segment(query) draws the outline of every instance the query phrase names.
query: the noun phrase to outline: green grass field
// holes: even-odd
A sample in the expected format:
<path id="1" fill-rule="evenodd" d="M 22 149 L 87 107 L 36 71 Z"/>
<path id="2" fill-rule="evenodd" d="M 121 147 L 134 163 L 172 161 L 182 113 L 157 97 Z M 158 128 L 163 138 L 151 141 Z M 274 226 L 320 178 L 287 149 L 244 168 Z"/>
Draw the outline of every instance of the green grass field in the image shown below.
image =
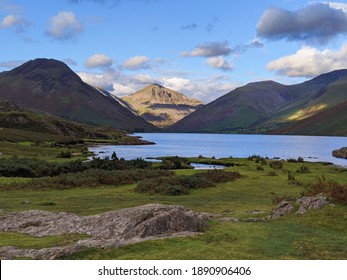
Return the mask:
<path id="1" fill-rule="evenodd" d="M 101 186 L 97 188 L 75 188 L 67 190 L 7 190 L 0 191 L 0 216 L 8 212 L 34 209 L 71 212 L 81 215 L 89 215 L 151 203 L 159 203 L 180 205 L 198 212 L 209 212 L 217 215 L 209 223 L 209 227 L 203 234 L 191 237 L 175 238 L 141 242 L 116 249 L 86 249 L 66 258 L 69 259 L 347 259 L 347 205 L 338 203 L 316 210 L 310 210 L 302 216 L 290 214 L 279 219 L 260 222 L 251 222 L 248 218 L 260 218 L 268 216 L 274 207 L 274 202 L 280 198 L 293 199 L 301 198 L 307 184 L 317 181 L 323 174 L 326 180 L 333 180 L 342 184 L 347 183 L 347 169 L 319 163 L 284 162 L 282 169 L 273 169 L 267 164 L 262 166 L 254 160 L 240 159 L 224 159 L 219 161 L 237 164 L 227 170 L 241 172 L 243 178 L 210 188 L 194 190 L 188 195 L 175 196 L 153 195 L 134 192 L 136 184 L 119 186 Z M 76 240 L 77 236 L 41 238 L 35 238 L 15 233 L 0 233 L 0 246 L 17 246 L 21 248 L 39 248 L 51 246 L 60 246 L 65 238 L 69 242 Z M 0 184 L 8 184 L 13 180 L 26 181 L 31 179 L 0 177 Z M 241 222 L 224 222 L 219 219 L 230 217 L 239 218 Z M 176 170 L 177 174 L 190 175 L 198 171 L 190 170 Z M 309 173 L 299 173 L 300 166 L 306 166 Z M 196 162 L 205 162 L 209 159 L 194 158 L 189 160 Z M 276 172 L 277 176 L 269 176 L 269 172 Z M 288 171 L 291 175 L 291 180 L 288 180 Z M 254 215 L 251 211 L 257 211 Z"/>

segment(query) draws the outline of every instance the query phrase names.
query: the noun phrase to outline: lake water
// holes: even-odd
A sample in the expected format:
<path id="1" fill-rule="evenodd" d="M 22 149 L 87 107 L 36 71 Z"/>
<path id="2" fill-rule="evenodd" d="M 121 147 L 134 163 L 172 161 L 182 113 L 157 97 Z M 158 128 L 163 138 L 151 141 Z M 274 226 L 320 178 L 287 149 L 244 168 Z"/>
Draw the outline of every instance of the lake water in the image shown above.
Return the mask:
<path id="1" fill-rule="evenodd" d="M 320 161 L 331 162 L 338 165 L 347 166 L 347 160 L 334 158 L 331 154 L 333 150 L 347 146 L 347 137 L 295 136 L 271 135 L 251 135 L 229 134 L 205 134 L 183 133 L 137 133 L 136 136 L 141 136 L 145 140 L 151 141 L 157 143 L 153 145 L 127 146 L 98 146 L 89 149 L 101 158 L 112 155 L 114 150 L 118 157 L 128 159 L 169 156 L 197 157 L 200 155 L 207 157 L 239 157 L 243 158 L 252 155 L 259 155 L 264 157 L 285 159 L 303 157 L 305 161 Z"/>

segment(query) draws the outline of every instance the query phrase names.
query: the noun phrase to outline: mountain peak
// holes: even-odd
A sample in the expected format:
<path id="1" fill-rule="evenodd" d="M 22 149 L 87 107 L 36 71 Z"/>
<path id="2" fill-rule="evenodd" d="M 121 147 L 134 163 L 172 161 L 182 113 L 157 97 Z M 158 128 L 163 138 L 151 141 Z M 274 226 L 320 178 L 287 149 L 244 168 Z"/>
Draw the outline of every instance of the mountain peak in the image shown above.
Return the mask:
<path id="1" fill-rule="evenodd" d="M 190 98 L 182 94 L 158 84 L 151 84 L 129 96 L 124 97 L 123 100 L 129 104 L 136 112 L 146 120 L 159 127 L 164 127 L 172 124 L 176 122 L 194 111 L 203 104 L 203 103 L 195 99 Z"/>
<path id="2" fill-rule="evenodd" d="M 105 125 L 127 130 L 154 130 L 154 127 L 129 111 L 119 104 L 114 98 L 87 84 L 63 62 L 53 59 L 46 59 L 40 58 L 31 60 L 16 68 L 10 71 L 0 73 L 0 97 L 16 102 L 19 107 L 36 110 L 49 113 L 66 119 L 94 125 Z"/>
<path id="3" fill-rule="evenodd" d="M 165 87 L 157 83 L 153 83 L 149 85 L 146 87 L 155 88 L 163 88 Z"/>
<path id="4" fill-rule="evenodd" d="M 72 72 L 72 70 L 63 62 L 58 60 L 52 59 L 40 58 L 36 58 L 38 59 L 31 60 L 14 69 L 10 72 L 16 75 L 20 74 L 24 74 L 33 73 L 34 71 L 41 70 L 49 70 L 58 68 L 59 69 L 66 71 Z"/>

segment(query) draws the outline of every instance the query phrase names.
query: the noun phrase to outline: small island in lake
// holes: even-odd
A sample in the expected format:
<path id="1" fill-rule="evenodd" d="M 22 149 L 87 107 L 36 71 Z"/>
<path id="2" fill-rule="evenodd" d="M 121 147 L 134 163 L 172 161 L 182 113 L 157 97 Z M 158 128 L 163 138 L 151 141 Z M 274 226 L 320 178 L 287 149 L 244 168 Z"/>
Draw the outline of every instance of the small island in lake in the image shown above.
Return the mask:
<path id="1" fill-rule="evenodd" d="M 343 147 L 341 148 L 333 151 L 332 154 L 334 157 L 339 158 L 347 159 L 347 147 Z"/>

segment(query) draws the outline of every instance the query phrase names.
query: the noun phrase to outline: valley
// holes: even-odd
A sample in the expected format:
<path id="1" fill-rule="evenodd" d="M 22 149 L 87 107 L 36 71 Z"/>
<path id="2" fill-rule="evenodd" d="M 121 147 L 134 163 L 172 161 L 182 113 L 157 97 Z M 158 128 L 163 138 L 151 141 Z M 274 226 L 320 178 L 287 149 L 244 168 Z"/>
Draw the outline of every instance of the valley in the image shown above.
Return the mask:
<path id="1" fill-rule="evenodd" d="M 346 221 L 347 215 L 347 172 L 344 164 L 330 164 L 332 151 L 342 147 L 346 138 L 346 69 L 325 74 L 301 84 L 288 86 L 271 81 L 257 82 L 240 87 L 206 105 L 157 84 L 152 84 L 127 97 L 120 99 L 104 89 L 86 84 L 63 62 L 50 59 L 34 59 L 10 71 L 0 73 L 0 259 L 271 259 L 343 259 L 347 257 Z M 224 170 L 194 170 L 190 163 L 224 165 Z M 147 162 L 146 157 L 161 157 L 162 161 Z M 311 162 L 318 152 L 325 154 L 316 162 Z"/>

